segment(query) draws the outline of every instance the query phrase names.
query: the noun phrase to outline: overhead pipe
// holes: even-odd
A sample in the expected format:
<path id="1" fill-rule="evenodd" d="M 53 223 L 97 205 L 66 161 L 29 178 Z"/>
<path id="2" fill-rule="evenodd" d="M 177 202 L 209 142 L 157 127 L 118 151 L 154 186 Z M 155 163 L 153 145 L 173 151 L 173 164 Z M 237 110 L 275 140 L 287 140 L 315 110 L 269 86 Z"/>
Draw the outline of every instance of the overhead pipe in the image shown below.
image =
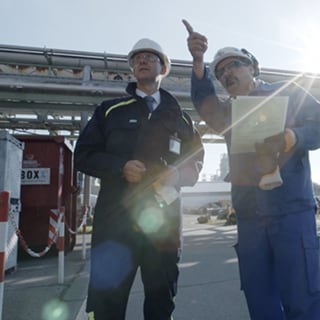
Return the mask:
<path id="1" fill-rule="evenodd" d="M 123 83 L 123 87 L 116 86 L 118 87 L 110 86 L 106 86 L 105 82 L 103 86 L 83 85 L 79 84 L 79 85 L 70 84 L 70 85 L 63 84 L 49 83 L 42 83 L 16 82 L 8 83 L 4 81 L 0 77 L 0 98 L 2 93 L 7 92 L 23 93 L 24 95 L 29 93 L 38 94 L 43 94 L 47 95 L 52 94 L 73 95 L 80 96 L 106 96 L 104 95 L 112 96 L 116 96 L 125 93 L 125 89 L 126 83 Z M 190 95 L 189 91 L 170 90 L 173 95 L 179 98 L 190 100 Z"/>
<path id="2" fill-rule="evenodd" d="M 46 67 L 80 69 L 84 72 L 89 68 L 92 72 L 97 71 L 131 72 L 128 65 L 126 55 L 122 55 L 101 53 L 53 49 L 16 46 L 8 46 L 0 45 L 0 63 L 11 64 L 42 66 Z M 170 76 L 175 77 L 191 76 L 192 64 L 190 61 L 178 60 L 173 60 L 171 71 L 169 77 L 164 80 L 164 85 L 170 81 Z M 285 80 L 289 79 L 299 74 L 298 72 L 273 69 L 261 69 L 261 78 L 267 81 L 274 78 Z M 319 75 L 307 73 L 302 74 L 298 81 L 303 87 L 319 87 L 314 81 L 320 79 Z M 46 84 L 41 84 L 42 89 L 54 90 L 55 89 L 46 87 Z M 86 81 L 86 87 L 91 87 L 91 81 Z M 86 93 L 96 94 L 96 92 L 90 90 Z M 67 90 L 73 90 L 69 84 Z M 84 91 L 84 86 L 82 86 L 80 91 Z M 28 75 L 19 75 L 27 78 Z M 54 88 L 59 91 L 58 85 Z M 112 92 L 116 92 L 116 89 L 112 89 Z M 98 90 L 102 91 L 101 86 Z M 7 76 L 5 81 L 8 82 Z M 58 76 L 53 78 L 59 79 Z M 120 82 L 115 85 L 119 86 Z M 16 87 L 19 84 L 15 83 Z M 119 91 L 122 93 L 122 89 Z"/>
<path id="3" fill-rule="evenodd" d="M 51 49 L 47 48 L 16 46 L 9 46 L 0 45 L 0 63 L 11 64 L 16 64 L 27 65 L 62 68 L 69 68 L 73 69 L 82 68 L 88 65 L 95 71 L 115 70 L 120 71 L 131 72 L 127 60 L 127 55 L 104 53 L 91 52 L 67 50 Z M 192 61 L 182 60 L 172 60 L 171 74 L 189 75 L 191 73 L 192 65 Z"/>
<path id="4" fill-rule="evenodd" d="M 4 45 L 0 45 L 0 63 L 13 64 L 20 64 L 25 65 L 27 64 L 43 66 L 78 68 L 82 68 L 86 65 L 90 65 L 95 70 L 107 70 L 105 69 L 130 71 L 129 67 L 127 63 L 127 55 L 93 52 L 57 49 L 21 46 Z M 300 73 L 303 78 L 313 78 L 320 79 L 320 75 L 308 72 L 309 73 L 303 73 L 295 71 L 282 70 L 278 69 L 271 69 L 261 68 L 261 75 L 270 75 L 288 77 L 292 78 L 296 76 Z M 172 65 L 171 74 L 181 73 L 181 75 L 185 74 L 189 74 L 192 68 L 192 61 L 172 59 Z"/>

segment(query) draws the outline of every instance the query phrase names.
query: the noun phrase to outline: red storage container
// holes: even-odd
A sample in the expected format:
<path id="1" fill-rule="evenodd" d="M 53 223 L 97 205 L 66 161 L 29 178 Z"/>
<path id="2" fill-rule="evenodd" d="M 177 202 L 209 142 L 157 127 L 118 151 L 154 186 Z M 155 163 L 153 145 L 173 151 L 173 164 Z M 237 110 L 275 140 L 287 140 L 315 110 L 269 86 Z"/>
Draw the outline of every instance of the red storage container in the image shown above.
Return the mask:
<path id="1" fill-rule="evenodd" d="M 23 154 L 21 184 L 21 210 L 19 228 L 29 248 L 33 250 L 40 250 L 46 247 L 48 243 L 49 228 L 50 220 L 50 210 L 57 210 L 61 207 L 65 207 L 65 251 L 72 250 L 75 244 L 76 235 L 68 230 L 76 231 L 76 200 L 77 196 L 76 191 L 76 175 L 73 168 L 73 148 L 64 137 L 58 136 L 28 136 L 20 135 L 15 137 L 24 142 L 25 146 Z"/>

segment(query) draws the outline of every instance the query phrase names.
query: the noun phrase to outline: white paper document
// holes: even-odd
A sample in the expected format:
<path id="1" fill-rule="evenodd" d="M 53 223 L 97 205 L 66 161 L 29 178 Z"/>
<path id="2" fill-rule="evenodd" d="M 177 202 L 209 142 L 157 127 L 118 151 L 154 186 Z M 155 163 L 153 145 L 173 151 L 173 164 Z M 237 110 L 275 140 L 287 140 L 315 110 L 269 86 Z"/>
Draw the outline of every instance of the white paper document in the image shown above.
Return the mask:
<path id="1" fill-rule="evenodd" d="M 156 190 L 156 194 L 168 205 L 169 205 L 179 197 L 179 194 L 176 189 L 172 186 L 168 186 L 160 185 Z"/>
<path id="2" fill-rule="evenodd" d="M 263 142 L 264 139 L 273 135 L 283 132 L 285 125 L 288 102 L 288 97 L 278 97 L 237 97 L 232 103 L 232 129 L 230 151 L 233 154 L 240 153 L 255 152 L 255 148 L 254 146 L 256 142 Z"/>

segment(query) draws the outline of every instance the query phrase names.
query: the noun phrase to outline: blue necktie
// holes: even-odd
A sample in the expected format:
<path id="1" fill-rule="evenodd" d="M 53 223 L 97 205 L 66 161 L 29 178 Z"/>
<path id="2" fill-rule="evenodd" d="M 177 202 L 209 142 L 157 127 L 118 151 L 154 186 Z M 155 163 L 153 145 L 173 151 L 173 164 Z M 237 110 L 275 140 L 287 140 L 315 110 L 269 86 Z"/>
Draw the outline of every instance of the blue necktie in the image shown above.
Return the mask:
<path id="1" fill-rule="evenodd" d="M 145 96 L 144 99 L 145 100 L 148 107 L 150 113 L 154 112 L 153 111 L 153 102 L 156 100 L 151 96 Z"/>

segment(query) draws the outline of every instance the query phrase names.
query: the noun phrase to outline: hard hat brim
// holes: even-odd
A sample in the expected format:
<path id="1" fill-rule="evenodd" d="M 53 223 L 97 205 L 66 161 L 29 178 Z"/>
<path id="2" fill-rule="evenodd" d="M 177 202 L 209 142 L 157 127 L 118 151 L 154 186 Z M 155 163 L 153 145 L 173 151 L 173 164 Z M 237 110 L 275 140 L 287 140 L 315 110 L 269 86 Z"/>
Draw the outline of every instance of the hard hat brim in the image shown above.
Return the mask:
<path id="1" fill-rule="evenodd" d="M 143 38 L 138 41 L 133 47 L 131 51 L 129 52 L 128 57 L 128 62 L 130 66 L 131 69 L 133 69 L 133 63 L 132 59 L 134 55 L 140 52 L 151 52 L 157 55 L 160 59 L 162 64 L 166 67 L 166 72 L 162 75 L 165 76 L 170 72 L 171 66 L 171 62 L 169 58 L 163 51 L 160 45 L 151 39 Z"/>
<path id="2" fill-rule="evenodd" d="M 214 59 L 210 65 L 210 67 L 211 71 L 215 74 L 217 66 L 223 61 L 228 58 L 232 58 L 244 60 L 248 62 L 250 64 L 252 64 L 252 62 L 249 57 L 245 54 L 240 52 L 234 53 L 236 52 L 230 52 L 220 56 L 216 59 Z"/>
<path id="3" fill-rule="evenodd" d="M 140 52 L 149 52 L 153 53 L 158 56 L 161 61 L 162 64 L 166 67 L 166 71 L 164 75 L 162 76 L 166 76 L 169 74 L 171 67 L 171 63 L 168 57 L 165 56 L 159 52 L 153 49 L 145 48 L 147 49 L 142 49 L 134 50 L 130 51 L 128 55 L 128 62 L 130 66 L 131 69 L 133 69 L 133 56 Z"/>

